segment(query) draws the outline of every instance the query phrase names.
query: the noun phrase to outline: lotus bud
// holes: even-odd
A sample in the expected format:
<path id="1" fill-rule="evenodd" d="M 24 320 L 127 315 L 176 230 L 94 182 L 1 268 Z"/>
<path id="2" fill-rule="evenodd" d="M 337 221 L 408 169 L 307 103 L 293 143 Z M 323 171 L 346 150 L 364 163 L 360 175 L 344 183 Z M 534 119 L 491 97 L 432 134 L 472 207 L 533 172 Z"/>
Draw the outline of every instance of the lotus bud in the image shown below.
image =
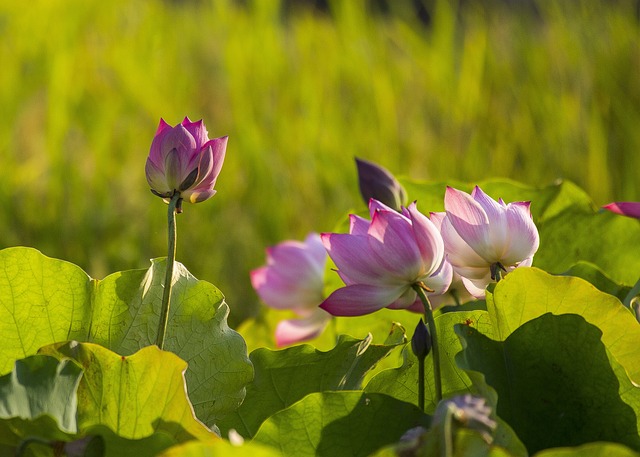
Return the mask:
<path id="1" fill-rule="evenodd" d="M 218 175 L 221 170 L 226 152 L 227 136 L 209 140 L 207 131 L 202 121 L 192 122 L 186 117 L 181 123 L 173 127 L 167 124 L 162 118 L 152 142 L 145 168 L 147 180 L 153 193 L 168 202 L 176 193 L 180 193 L 180 198 L 191 203 L 201 202 L 213 196 L 217 192 L 214 188 Z"/>
<path id="2" fill-rule="evenodd" d="M 432 344 L 431 337 L 427 327 L 422 319 L 420 319 L 417 325 L 411 340 L 411 347 L 413 352 L 419 360 L 424 360 L 427 356 L 431 350 Z"/>
<path id="3" fill-rule="evenodd" d="M 402 206 L 407 202 L 407 195 L 405 190 L 393 175 L 386 169 L 372 162 L 356 158 L 360 191 L 365 203 L 368 204 L 370 199 L 374 199 L 399 212 Z"/>

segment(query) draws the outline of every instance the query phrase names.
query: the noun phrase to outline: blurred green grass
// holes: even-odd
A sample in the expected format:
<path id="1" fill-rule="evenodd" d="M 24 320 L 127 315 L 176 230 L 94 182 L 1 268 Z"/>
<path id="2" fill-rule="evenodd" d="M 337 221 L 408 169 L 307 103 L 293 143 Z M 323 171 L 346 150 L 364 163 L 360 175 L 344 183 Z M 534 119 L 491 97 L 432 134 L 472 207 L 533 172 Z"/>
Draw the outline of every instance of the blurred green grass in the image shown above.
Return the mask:
<path id="1" fill-rule="evenodd" d="M 640 141 L 640 33 L 635 2 L 594 0 L 563 2 L 533 1 L 536 11 L 499 2 L 481 6 L 471 2 L 459 9 L 454 2 L 438 0 L 427 5 L 432 19 L 428 27 L 418 21 L 403 1 L 397 0 L 388 14 L 373 13 L 365 0 L 331 1 L 329 14 L 300 7 L 285 15 L 282 3 L 274 0 L 173 2 L 157 0 L 33 0 L 27 7 L 19 2 L 0 2 L 0 234 L 0 247 L 28 244 L 48 255 L 72 261 L 98 279 L 115 270 L 147 267 L 149 258 L 166 255 L 166 206 L 149 192 L 143 172 L 146 156 L 160 116 L 173 125 L 185 117 L 204 120 L 212 137 L 230 135 L 227 157 L 213 200 L 186 208 L 178 220 L 178 257 L 196 277 L 218 284 L 227 297 L 235 324 L 256 308 L 258 301 L 248 281 L 248 271 L 264 262 L 264 247 L 286 238 L 303 238 L 309 230 L 329 231 L 348 209 L 360 206 L 353 156 L 376 161 L 397 174 L 419 179 L 479 181 L 491 177 L 506 177 L 541 186 L 560 178 L 571 179 L 591 193 L 596 203 L 639 199 Z"/>

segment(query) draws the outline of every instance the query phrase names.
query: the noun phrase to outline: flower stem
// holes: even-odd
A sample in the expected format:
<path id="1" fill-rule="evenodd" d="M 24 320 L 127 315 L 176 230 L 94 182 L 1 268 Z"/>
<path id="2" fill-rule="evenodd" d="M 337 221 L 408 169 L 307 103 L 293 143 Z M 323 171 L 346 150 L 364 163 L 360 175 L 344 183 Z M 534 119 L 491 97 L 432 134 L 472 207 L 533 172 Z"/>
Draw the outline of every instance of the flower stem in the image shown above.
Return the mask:
<path id="1" fill-rule="evenodd" d="M 166 266 L 162 305 L 156 343 L 159 348 L 163 349 L 169 314 L 174 264 L 176 249 L 176 218 L 177 208 L 179 208 L 181 200 L 179 192 L 175 192 L 169 203 L 168 212 L 168 253 L 166 262 Z"/>
<path id="2" fill-rule="evenodd" d="M 424 370 L 425 364 L 425 358 L 418 357 L 418 406 L 424 413 L 425 407 L 425 368 Z"/>
<path id="3" fill-rule="evenodd" d="M 432 308 L 425 292 L 426 286 L 420 282 L 413 284 L 413 287 L 423 304 L 424 308 L 425 321 L 427 322 L 430 333 L 432 346 L 433 368 L 435 391 L 435 403 L 437 404 L 442 398 L 442 392 L 439 348 L 438 343 L 436 326 L 434 321 Z M 422 377 L 424 379 L 424 373 Z"/>

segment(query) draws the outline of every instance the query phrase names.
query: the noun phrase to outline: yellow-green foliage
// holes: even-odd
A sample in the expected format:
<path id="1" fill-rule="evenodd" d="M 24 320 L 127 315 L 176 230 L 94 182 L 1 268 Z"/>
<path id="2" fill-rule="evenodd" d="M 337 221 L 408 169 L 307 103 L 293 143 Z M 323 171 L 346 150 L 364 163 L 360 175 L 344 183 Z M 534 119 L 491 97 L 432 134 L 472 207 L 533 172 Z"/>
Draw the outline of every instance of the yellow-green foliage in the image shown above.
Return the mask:
<path id="1" fill-rule="evenodd" d="M 637 175 L 640 168 L 640 35 L 633 1 L 536 2 L 534 8 L 468 3 L 463 9 L 443 0 L 428 3 L 432 20 L 429 26 L 419 23 L 401 0 L 393 1 L 390 13 L 375 14 L 364 0 L 332 1 L 329 13 L 315 13 L 299 6 L 286 13 L 279 1 L 34 0 L 27 3 L 0 1 L 0 199 L 0 247 L 22 244 L 79 264 L 95 278 L 120 269 L 147 267 L 147 259 L 166 255 L 166 206 L 149 192 L 144 175 L 145 158 L 160 116 L 173 125 L 187 115 L 193 120 L 204 119 L 211 136 L 230 135 L 227 156 L 214 199 L 195 206 L 187 205 L 178 220 L 178 257 L 197 277 L 217 284 L 226 294 L 236 321 L 258 303 L 248 281 L 248 271 L 264 261 L 263 247 L 286 238 L 302 238 L 309 230 L 329 231 L 348 209 L 360 205 L 353 156 L 358 156 L 378 162 L 397 174 L 426 179 L 474 181 L 502 175 L 536 185 L 545 185 L 558 178 L 570 178 L 587 189 L 599 205 L 614 199 L 640 199 Z"/>

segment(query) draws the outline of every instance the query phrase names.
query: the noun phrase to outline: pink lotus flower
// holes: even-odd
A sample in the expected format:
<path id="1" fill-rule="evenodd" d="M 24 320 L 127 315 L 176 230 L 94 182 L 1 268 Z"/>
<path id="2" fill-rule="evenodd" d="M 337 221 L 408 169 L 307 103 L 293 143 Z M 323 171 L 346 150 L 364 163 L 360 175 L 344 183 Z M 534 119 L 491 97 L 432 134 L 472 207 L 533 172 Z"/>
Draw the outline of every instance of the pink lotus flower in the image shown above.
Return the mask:
<path id="1" fill-rule="evenodd" d="M 217 177 L 221 170 L 225 155 L 228 136 L 209 140 L 207 131 L 202 120 L 192 123 L 186 116 L 181 124 L 172 127 L 161 119 L 150 149 L 145 168 L 147 180 L 153 193 L 161 197 L 167 202 L 178 191 L 181 198 L 192 203 L 201 202 L 213 196 L 216 192 L 214 188 Z"/>
<path id="2" fill-rule="evenodd" d="M 499 279 L 500 275 L 521 266 L 530 266 L 534 255 L 539 246 L 539 234 L 530 214 L 530 202 L 517 202 L 506 204 L 502 199 L 495 201 L 476 186 L 470 195 L 462 191 L 447 186 L 445 197 L 446 216 L 442 222 L 441 230 L 444 241 L 447 259 L 462 278 L 464 285 L 473 296 L 483 298 L 485 294 L 484 289 L 493 280 Z"/>
<path id="3" fill-rule="evenodd" d="M 442 294 L 429 296 L 430 303 L 434 309 L 441 306 L 448 305 L 463 304 L 474 299 L 475 298 L 468 291 L 464 284 L 461 276 L 454 270 L 451 283 L 448 289 Z M 430 219 L 438 229 L 441 231 L 442 222 L 446 216 L 446 212 L 432 212 L 430 215 Z M 445 262 L 449 263 L 445 253 Z"/>
<path id="4" fill-rule="evenodd" d="M 452 269 L 444 260 L 444 245 L 439 231 L 429 219 L 418 211 L 415 203 L 403 209 L 401 214 L 372 198 L 369 204 L 371 222 L 356 215 L 350 215 L 350 234 L 323 233 L 321 240 L 338 269 L 338 273 L 346 286 L 334 291 L 320 306 L 332 314 L 339 316 L 352 316 L 368 314 L 383 308 L 423 310 L 423 306 L 412 286 L 421 282 L 436 294 L 444 293 L 451 281 Z"/>
<path id="5" fill-rule="evenodd" d="M 251 272 L 251 282 L 263 302 L 269 307 L 280 310 L 293 310 L 301 318 L 281 321 L 278 325 L 275 336 L 277 345 L 282 346 L 308 340 L 316 337 L 323 331 L 331 316 L 317 306 L 323 301 L 324 275 L 327 254 L 318 234 L 310 233 L 304 242 L 294 241 L 286 241 L 267 249 L 267 264 Z"/>
<path id="6" fill-rule="evenodd" d="M 640 202 L 615 202 L 603 206 L 603 208 L 615 213 L 618 214 L 638 219 L 640 219 Z"/>

